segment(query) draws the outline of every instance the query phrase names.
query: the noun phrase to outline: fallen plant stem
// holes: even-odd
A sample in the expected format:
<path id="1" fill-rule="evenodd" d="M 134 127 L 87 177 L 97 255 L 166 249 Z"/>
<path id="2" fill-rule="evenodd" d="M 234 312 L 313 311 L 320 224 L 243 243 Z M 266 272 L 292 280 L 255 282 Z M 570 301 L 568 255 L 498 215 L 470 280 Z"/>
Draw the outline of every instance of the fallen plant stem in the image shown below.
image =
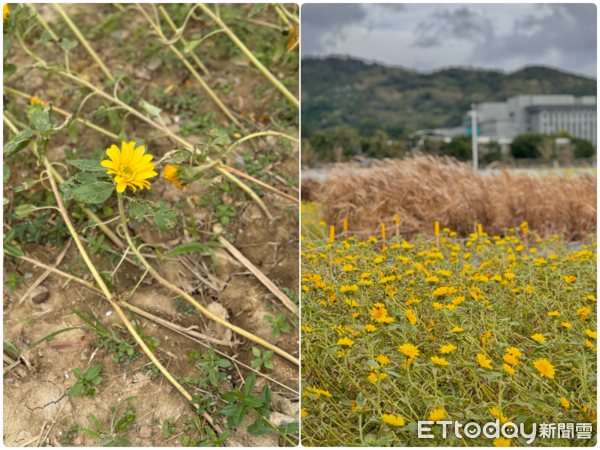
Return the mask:
<path id="1" fill-rule="evenodd" d="M 141 263 L 148 269 L 152 275 L 159 283 L 180 295 L 193 305 L 208 318 L 230 329 L 238 334 L 251 340 L 262 346 L 271 350 L 299 366 L 299 360 L 276 346 L 266 341 L 243 329 L 238 327 L 215 315 L 202 306 L 192 297 L 180 288 L 172 284 L 161 276 L 147 261 L 138 250 L 129 233 L 127 226 L 127 220 L 124 213 L 123 198 L 121 194 L 117 193 L 118 197 L 119 211 L 125 236 L 129 244 Z"/>
<path id="2" fill-rule="evenodd" d="M 48 31 L 52 38 L 57 42 L 59 41 L 59 40 L 58 36 L 54 33 L 45 20 L 37 10 L 36 10 L 34 5 L 30 3 L 26 4 L 30 9 L 33 12 L 37 12 L 36 18 L 46 31 Z"/>
<path id="3" fill-rule="evenodd" d="M 231 121 L 237 126 L 242 129 L 244 128 L 241 124 L 221 101 L 215 93 L 210 87 L 202 78 L 186 58 L 175 46 L 175 44 L 168 44 L 169 49 L 181 60 L 191 73 L 202 86 L 203 88 Z M 166 41 L 167 39 L 159 28 L 147 14 L 140 4 L 135 4 L 150 24 L 160 38 Z M 166 10 L 165 12 L 162 14 L 166 14 Z"/>
<path id="4" fill-rule="evenodd" d="M 190 403 L 192 402 L 192 397 L 175 379 L 165 368 L 149 349 L 144 341 L 139 335 L 121 308 L 117 303 L 115 297 L 111 294 L 97 270 L 88 255 L 72 224 L 57 187 L 54 178 L 50 176 L 50 182 L 58 205 L 62 216 L 67 226 L 73 237 L 81 255 L 105 297 L 111 304 L 131 334 L 144 352 L 161 372 Z M 45 164 L 48 171 L 52 168 L 46 159 Z M 213 420 L 208 413 L 204 412 L 205 417 L 210 417 L 210 423 L 213 424 Z M 119 193 L 120 206 L 123 204 Z M 199 405 L 195 404 L 195 405 L 198 409 Z"/>
<path id="5" fill-rule="evenodd" d="M 103 233 L 114 243 L 121 249 L 125 248 L 124 243 L 117 237 L 115 233 L 110 230 L 93 211 L 82 204 L 78 204 L 89 218 L 90 220 L 94 221 Z M 48 159 L 44 155 L 44 164 L 48 163 L 50 174 L 60 183 L 64 183 L 64 179 L 49 163 Z M 4 114 L 3 116 L 3 120 L 15 134 L 18 134 L 18 130 Z M 38 153 L 34 145 L 29 147 L 29 148 L 36 158 L 38 158 Z"/>
<path id="6" fill-rule="evenodd" d="M 115 82 L 115 78 L 109 70 L 105 65 L 97 54 L 90 45 L 86 38 L 82 34 L 62 8 L 59 3 L 53 3 L 54 7 L 63 19 L 67 24 L 71 30 L 76 36 L 101 69 L 111 82 Z"/>
<path id="7" fill-rule="evenodd" d="M 169 25 L 173 31 L 177 32 L 178 31 L 174 23 L 169 15 L 163 6 L 159 4 L 158 8 Z M 211 76 L 209 71 L 196 54 L 192 52 L 190 55 L 191 57 L 207 76 Z M 180 39 L 184 46 L 188 43 L 186 39 L 182 36 Z"/>
<path id="8" fill-rule="evenodd" d="M 198 2 L 198 6 L 220 27 L 250 60 L 265 76 L 296 108 L 300 107 L 299 102 L 283 84 L 266 68 L 262 64 L 254 55 L 239 39 L 227 26 L 226 24 L 205 5 Z"/>
<path id="9" fill-rule="evenodd" d="M 67 273 L 56 268 L 45 264 L 37 260 L 30 258 L 26 256 L 18 256 L 18 258 L 28 262 L 36 266 L 42 267 L 48 271 L 55 273 L 68 279 L 77 282 L 90 289 L 96 291 L 94 292 L 102 293 L 102 290 L 101 290 L 92 284 L 82 279 Z"/>

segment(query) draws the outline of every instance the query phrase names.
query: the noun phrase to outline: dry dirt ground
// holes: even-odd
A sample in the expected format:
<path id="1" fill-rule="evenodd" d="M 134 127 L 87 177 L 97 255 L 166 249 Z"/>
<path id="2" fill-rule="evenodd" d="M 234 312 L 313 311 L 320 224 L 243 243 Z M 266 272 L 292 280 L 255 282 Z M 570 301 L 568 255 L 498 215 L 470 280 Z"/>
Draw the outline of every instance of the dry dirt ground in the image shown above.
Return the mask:
<path id="1" fill-rule="evenodd" d="M 130 364 L 115 364 L 107 348 L 96 351 L 98 340 L 94 333 L 78 330 L 63 333 L 31 350 L 24 349 L 56 330 L 85 324 L 69 308 L 92 311 L 108 329 L 116 331 L 124 326 L 105 299 L 93 292 L 53 274 L 41 284 L 49 290 L 49 298 L 39 305 L 21 296 L 44 271 L 27 262 L 6 257 L 4 261 L 4 276 L 11 272 L 25 278 L 16 291 L 4 287 L 3 336 L 21 349 L 32 367 L 21 365 L 5 374 L 3 381 L 3 441 L 6 446 L 31 446 L 44 442 L 53 446 L 75 445 L 98 446 L 101 441 L 76 433 L 70 441 L 65 441 L 65 433 L 74 422 L 83 428 L 95 429 L 89 413 L 94 414 L 105 428 L 110 421 L 110 408 L 128 396 L 137 396 L 130 404 L 135 407 L 137 416 L 132 429 L 120 435 L 136 446 L 181 446 L 182 436 L 201 437 L 194 428 L 184 433 L 181 419 L 192 416 L 190 405 L 163 377 L 151 378 L 141 374 L 140 368 L 149 362 L 145 356 Z M 213 270 L 210 255 L 193 253 L 184 261 L 151 259 L 151 264 L 169 281 L 190 293 L 203 305 L 218 305 L 232 323 L 253 333 L 298 357 L 298 320 L 241 264 L 224 249 L 215 249 L 219 261 Z M 298 207 L 289 201 L 265 191 L 263 200 L 276 219 L 269 221 L 255 203 L 249 200 L 239 202 L 236 215 L 225 231 L 237 249 L 268 277 L 298 294 L 299 277 L 298 262 Z M 229 341 L 231 345 L 215 345 L 215 349 L 248 366 L 253 363 L 252 342 L 225 332 L 198 314 L 183 315 L 174 305 L 176 295 L 148 276 L 129 300 L 131 304 L 183 327 L 196 326 L 198 332 Z M 237 106 L 237 112 L 249 121 L 263 116 L 268 97 L 257 101 L 253 94 L 258 84 L 266 84 L 263 76 L 251 70 L 240 71 L 231 61 L 214 57 L 207 63 L 212 81 L 223 80 L 233 86 L 224 102 Z M 273 355 L 274 369 L 260 369 L 269 379 L 258 375 L 255 396 L 268 383 L 273 393 L 272 410 L 290 416 L 299 415 L 299 368 L 278 355 Z M 206 346 L 139 316 L 148 333 L 162 342 L 155 353 L 174 376 L 199 376 L 199 369 L 185 360 L 190 351 L 205 352 Z M 11 86 L 68 110 L 77 92 L 67 90 L 56 80 L 30 69 L 20 71 L 6 82 Z M 75 381 L 72 370 L 77 367 L 84 370 L 99 363 L 103 364 L 102 380 L 97 398 L 65 395 Z M 159 176 L 152 184 L 153 199 L 162 200 L 171 205 L 209 193 L 203 185 L 195 184 L 182 192 Z M 225 446 L 278 446 L 284 443 L 277 433 L 252 437 L 245 429 L 257 418 L 252 412 L 237 430 L 232 430 Z M 132 82 L 143 98 L 151 87 L 182 83 L 182 70 L 164 65 L 148 79 L 136 77 Z M 173 233 L 151 232 L 149 224 L 138 224 L 130 230 L 144 242 L 172 247 L 182 241 L 182 226 Z M 188 227 L 191 214 L 205 237 L 209 237 L 216 220 L 210 208 L 188 202 L 180 211 Z M 131 252 L 117 272 L 115 282 L 117 294 L 125 294 L 136 285 L 145 272 L 131 261 Z M 133 61 L 119 60 L 111 54 L 110 36 L 92 42 L 94 46 L 111 67 L 132 72 L 142 69 Z M 222 394 L 241 384 L 251 371 L 236 362 L 222 371 L 231 376 L 210 393 Z M 79 145 L 84 145 L 84 154 L 113 144 L 110 139 L 88 128 L 79 127 Z M 62 249 L 53 244 L 25 245 L 26 255 L 52 265 Z M 298 180 L 298 148 L 272 163 L 271 169 Z M 264 315 L 274 316 L 279 312 L 286 313 L 293 330 L 276 340 Z M 48 157 L 52 162 L 65 158 L 64 150 L 75 148 L 64 131 L 53 138 Z M 75 49 L 72 62 L 92 79 L 99 74 L 81 45 Z M 12 186 L 21 178 L 39 176 L 40 168 L 8 162 L 13 170 Z M 126 125 L 129 135 L 152 137 L 158 133 L 142 122 L 129 118 Z M 277 151 L 282 142 L 269 138 L 238 148 L 256 151 Z M 157 159 L 175 146 L 168 138 L 158 137 L 150 142 Z M 163 438 L 162 421 L 175 416 L 178 434 Z M 96 267 L 112 271 L 116 264 L 104 256 L 92 255 Z M 78 264 L 76 247 L 72 244 L 60 266 Z M 293 196 L 298 196 L 298 191 L 270 177 L 268 183 Z M 199 108 L 214 111 L 222 125 L 227 125 L 224 116 L 206 100 Z M 99 5 L 80 5 L 92 17 L 100 14 Z M 28 61 L 22 53 L 15 51 L 12 60 L 16 64 Z M 274 13 L 265 13 L 256 17 L 271 22 L 277 21 Z M 198 278 L 199 273 L 217 288 L 206 288 Z M 96 229 L 81 231 L 87 236 L 99 236 Z M 90 279 L 81 263 L 78 276 Z M 267 90 L 265 96 L 279 97 L 275 90 Z M 61 221 L 60 216 L 53 214 L 49 223 Z M 54 15 L 43 12 L 48 21 L 56 21 Z M 13 198 L 13 192 L 5 188 L 4 197 Z M 257 123 L 257 129 L 269 129 L 268 124 Z M 186 136 L 193 143 L 202 136 Z M 116 416 L 121 417 L 125 410 L 124 404 Z M 225 416 L 214 414 L 225 425 Z M 17 105 L 25 106 L 26 101 L 20 98 Z M 49 48 L 46 55 L 60 52 Z M 190 79 L 192 87 L 201 88 Z M 226 405 L 220 400 L 218 409 Z M 126 332 L 118 336 L 129 338 Z"/>

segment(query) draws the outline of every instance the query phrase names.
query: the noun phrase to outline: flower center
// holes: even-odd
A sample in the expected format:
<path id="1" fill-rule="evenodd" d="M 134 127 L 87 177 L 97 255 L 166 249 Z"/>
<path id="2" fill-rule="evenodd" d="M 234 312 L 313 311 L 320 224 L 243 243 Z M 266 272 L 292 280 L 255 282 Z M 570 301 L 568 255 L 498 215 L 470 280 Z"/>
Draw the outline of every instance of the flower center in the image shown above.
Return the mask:
<path id="1" fill-rule="evenodd" d="M 120 169 L 120 174 L 122 178 L 126 181 L 130 181 L 134 176 L 135 174 L 133 170 L 128 166 L 122 166 Z"/>

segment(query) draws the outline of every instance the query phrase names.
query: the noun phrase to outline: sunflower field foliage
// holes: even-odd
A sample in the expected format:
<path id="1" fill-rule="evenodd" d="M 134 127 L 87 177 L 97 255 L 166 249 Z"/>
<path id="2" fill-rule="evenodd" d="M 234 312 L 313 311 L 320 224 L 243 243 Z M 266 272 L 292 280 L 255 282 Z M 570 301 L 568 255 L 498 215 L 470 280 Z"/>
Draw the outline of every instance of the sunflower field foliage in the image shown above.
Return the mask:
<path id="1" fill-rule="evenodd" d="M 560 439 L 540 439 L 539 434 L 533 446 L 595 446 L 597 395 L 597 249 L 593 234 L 585 242 L 567 243 L 558 235 L 542 240 L 524 223 L 497 236 L 489 236 L 481 229 L 463 240 L 447 227 L 439 231 L 438 240 L 417 236 L 409 243 L 399 235 L 383 239 L 373 236 L 363 241 L 346 233 L 329 242 L 329 227 L 321 221 L 323 206 L 308 202 L 302 205 L 302 417 L 303 445 L 312 446 L 524 446 L 525 438 L 499 439 L 456 437 L 453 432 L 443 440 L 440 426 L 432 427 L 435 439 L 417 439 L 417 421 L 445 420 L 485 424 L 498 419 L 503 423 L 510 421 L 530 431 L 533 423 L 593 423 L 592 440 Z"/>

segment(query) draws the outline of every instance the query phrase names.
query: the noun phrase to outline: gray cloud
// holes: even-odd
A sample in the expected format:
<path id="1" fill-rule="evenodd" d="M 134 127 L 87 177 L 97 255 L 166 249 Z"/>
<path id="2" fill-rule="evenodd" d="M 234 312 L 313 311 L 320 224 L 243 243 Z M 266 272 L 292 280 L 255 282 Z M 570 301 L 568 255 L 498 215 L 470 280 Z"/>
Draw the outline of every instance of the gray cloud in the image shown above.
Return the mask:
<path id="1" fill-rule="evenodd" d="M 429 71 L 450 66 L 466 66 L 513 71 L 527 65 L 538 64 L 595 77 L 597 70 L 597 31 L 596 8 L 594 4 L 479 3 L 453 4 L 410 3 L 406 4 L 366 4 L 303 4 L 302 9 L 302 56 L 336 54 L 350 56 L 423 71 Z"/>
<path id="2" fill-rule="evenodd" d="M 426 47 L 439 46 L 445 39 L 452 38 L 478 41 L 483 39 L 488 40 L 493 37 L 493 25 L 492 21 L 481 14 L 472 10 L 467 7 L 462 7 L 453 11 L 447 10 L 436 11 L 431 18 L 420 23 L 415 30 L 416 39 L 414 45 L 421 47 Z"/>

